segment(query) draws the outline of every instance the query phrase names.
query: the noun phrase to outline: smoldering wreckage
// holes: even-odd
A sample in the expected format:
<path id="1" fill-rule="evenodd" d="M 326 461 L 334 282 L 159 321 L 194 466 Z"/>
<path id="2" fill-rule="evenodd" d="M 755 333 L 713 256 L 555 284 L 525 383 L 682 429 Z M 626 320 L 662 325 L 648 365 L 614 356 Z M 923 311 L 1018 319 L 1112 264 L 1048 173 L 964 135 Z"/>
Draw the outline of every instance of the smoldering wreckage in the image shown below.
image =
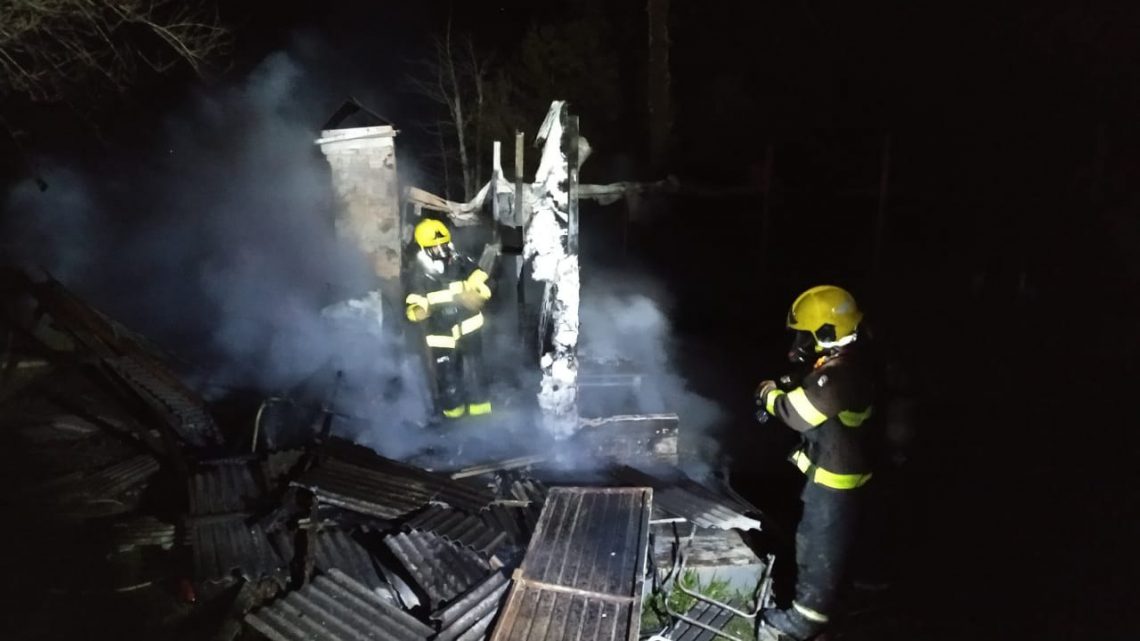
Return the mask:
<path id="1" fill-rule="evenodd" d="M 565 445 L 552 449 L 530 436 L 508 458 L 466 461 L 459 450 L 435 447 L 396 460 L 340 437 L 358 417 L 341 410 L 334 390 L 321 399 L 262 399 L 255 417 L 237 419 L 224 403 L 209 404 L 175 373 L 176 364 L 142 337 L 99 312 L 50 276 L 5 273 L 4 424 L 33 445 L 10 489 L 9 515 L 55 551 L 53 563 L 28 560 L 30 570 L 53 587 L 45 612 L 64 612 L 66 601 L 119 599 L 128 604 L 147 603 L 153 612 L 137 626 L 146 633 L 195 638 L 356 639 L 460 641 L 545 639 L 709 641 L 717 637 L 740 641 L 769 597 L 772 556 L 758 557 L 747 540 L 761 529 L 760 513 L 723 483 L 695 482 L 680 471 L 677 414 L 622 412 L 620 399 L 641 379 L 614 363 L 593 363 L 579 351 L 578 168 L 590 151 L 565 103 L 555 102 L 539 131 L 540 163 L 534 182 L 522 183 L 519 139 L 514 182 L 505 179 L 496 143 L 492 179 L 471 203 L 454 203 L 412 187 L 398 198 L 393 127 L 386 123 L 347 128 L 327 125 L 317 143 L 328 159 L 342 207 L 336 225 L 371 258 L 381 285 L 376 294 L 335 309 L 391 328 L 383 309 L 402 309 L 403 250 L 415 221 L 433 211 L 457 227 L 493 227 L 483 263 L 495 272 L 499 302 L 492 320 L 523 353 L 520 366 L 537 370 L 529 431 Z M 717 581 L 733 586 L 734 599 L 702 589 Z M 476 439 L 479 426 L 453 427 Z M 560 450 L 578 453 L 575 461 L 560 460 Z M 339 116 L 359 110 L 349 103 Z"/>

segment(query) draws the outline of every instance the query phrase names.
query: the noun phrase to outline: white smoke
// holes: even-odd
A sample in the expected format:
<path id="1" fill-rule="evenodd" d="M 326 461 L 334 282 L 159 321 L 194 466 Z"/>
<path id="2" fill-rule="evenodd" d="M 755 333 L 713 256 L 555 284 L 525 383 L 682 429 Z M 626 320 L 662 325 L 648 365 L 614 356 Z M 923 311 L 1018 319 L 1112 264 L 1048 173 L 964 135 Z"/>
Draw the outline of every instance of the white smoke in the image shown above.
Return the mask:
<path id="1" fill-rule="evenodd" d="M 648 414 L 671 412 L 679 415 L 683 466 L 695 479 L 707 476 L 709 463 L 717 458 L 714 429 L 727 415 L 717 403 L 692 391 L 689 382 L 680 373 L 674 358 L 676 347 L 667 313 L 668 296 L 660 287 L 643 278 L 632 278 L 626 274 L 594 275 L 583 289 L 581 312 L 582 339 L 581 348 L 583 356 L 617 368 L 626 362 L 641 376 L 641 383 L 633 389 L 632 407 L 624 411 Z"/>
<path id="2" fill-rule="evenodd" d="M 31 183 L 17 185 L 4 199 L 8 222 L 2 233 L 6 252 L 29 266 L 41 266 L 113 317 L 146 334 L 204 370 L 202 380 L 218 386 L 253 386 L 266 393 L 285 393 L 318 377 L 317 389 L 330 390 L 337 371 L 342 372 L 334 403 L 337 410 L 356 417 L 354 439 L 394 457 L 415 452 L 441 435 L 408 428 L 425 420 L 431 402 L 418 353 L 409 353 L 396 338 L 322 316 L 321 309 L 344 299 L 365 296 L 376 284 L 368 263 L 350 243 L 338 240 L 333 224 L 335 201 L 327 163 L 313 143 L 318 127 L 341 96 L 313 90 L 320 82 L 291 56 L 279 53 L 266 59 L 242 84 L 196 96 L 190 105 L 167 117 L 149 152 L 111 155 L 94 166 L 57 159 L 42 161 L 49 188 L 42 193 Z M 702 434 L 722 416 L 717 405 L 691 392 L 671 361 L 670 329 L 660 293 L 621 274 L 583 290 L 581 317 L 583 349 L 593 359 L 632 362 L 644 377 L 629 411 L 649 413 L 674 411 L 681 415 L 683 439 Z M 463 447 L 505 456 L 542 450 L 526 400 L 511 405 L 502 401 L 518 388 L 497 394 L 495 420 L 476 430 L 483 437 Z M 488 372 L 498 381 L 518 377 L 526 388 L 525 358 L 489 352 Z M 399 159 L 402 173 L 411 165 L 406 152 Z"/>
<path id="3" fill-rule="evenodd" d="M 320 371 L 332 384 L 332 372 L 340 370 L 351 384 L 338 395 L 344 411 L 385 417 L 392 423 L 423 421 L 428 395 L 402 346 L 394 339 L 321 316 L 321 308 L 345 298 L 363 296 L 377 285 L 367 261 L 352 244 L 337 237 L 333 224 L 335 202 L 327 163 L 313 143 L 320 125 L 341 96 L 312 96 L 313 78 L 290 55 L 277 54 L 265 59 L 242 84 L 196 96 L 188 107 L 165 118 L 149 153 L 107 157 L 95 166 L 55 159 L 43 161 L 48 189 L 42 193 L 29 183 L 15 186 L 4 200 L 8 223 L 3 235 L 6 252 L 27 266 L 42 267 L 97 306 L 200 366 L 211 384 L 253 386 L 268 392 L 287 390 Z M 398 394 L 382 394 L 394 385 L 400 388 Z"/>

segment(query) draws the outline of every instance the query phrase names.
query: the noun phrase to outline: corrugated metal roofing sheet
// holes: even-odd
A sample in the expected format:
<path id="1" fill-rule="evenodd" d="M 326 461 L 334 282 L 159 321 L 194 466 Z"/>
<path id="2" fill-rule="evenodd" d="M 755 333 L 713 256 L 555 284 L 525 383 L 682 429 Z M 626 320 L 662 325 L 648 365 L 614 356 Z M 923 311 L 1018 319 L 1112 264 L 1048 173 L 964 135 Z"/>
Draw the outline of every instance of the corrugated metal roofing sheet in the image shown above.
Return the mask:
<path id="1" fill-rule="evenodd" d="M 163 522 L 152 516 L 139 516 L 115 523 L 111 527 L 112 537 L 117 547 L 122 550 L 129 549 L 139 546 L 159 546 L 168 549 L 174 545 L 176 529 L 175 524 Z"/>
<path id="2" fill-rule="evenodd" d="M 104 358 L 103 363 L 153 409 L 182 440 L 196 447 L 206 447 L 221 443 L 221 433 L 201 399 L 156 361 L 141 355 Z"/>
<path id="3" fill-rule="evenodd" d="M 309 470 L 292 484 L 310 489 L 320 501 L 346 509 L 386 519 L 399 518 L 427 504 L 434 494 L 422 488 L 406 485 L 385 475 L 363 467 L 334 460 L 325 460 L 317 467 Z"/>
<path id="4" fill-rule="evenodd" d="M 218 581 L 230 578 L 236 574 L 251 580 L 276 574 L 285 568 L 286 564 L 273 549 L 264 530 L 260 525 L 248 523 L 249 512 L 264 490 L 255 476 L 255 467 L 246 459 L 225 459 L 203 463 L 189 478 L 189 496 L 190 514 L 187 518 L 187 534 L 193 550 L 196 578 L 203 581 Z"/>
<path id="5" fill-rule="evenodd" d="M 672 487 L 658 491 L 659 505 L 665 511 L 684 518 L 701 527 L 710 527 L 722 529 L 761 530 L 761 523 L 757 518 L 749 517 L 734 510 L 712 498 L 690 488 Z"/>
<path id="6" fill-rule="evenodd" d="M 455 509 L 436 506 L 430 506 L 405 522 L 405 529 L 416 531 L 426 531 L 434 533 L 449 541 L 481 553 L 490 554 L 509 538 L 508 533 L 487 514 L 471 515 Z"/>
<path id="7" fill-rule="evenodd" d="M 391 535 L 384 538 L 384 542 L 401 563 L 416 585 L 428 599 L 428 607 L 434 609 L 462 594 L 482 580 L 491 569 L 488 561 L 474 551 L 459 546 L 433 533 L 413 531 Z"/>
<path id="8" fill-rule="evenodd" d="M 380 456 L 365 448 L 334 439 L 324 446 L 317 466 L 304 474 L 293 484 L 311 489 L 321 501 L 347 509 L 387 519 L 399 518 L 431 502 L 441 503 L 470 512 L 476 512 L 491 503 L 493 496 L 487 489 L 453 480 L 447 477 Z"/>
<path id="9" fill-rule="evenodd" d="M 317 571 L 325 573 L 333 569 L 339 570 L 361 584 L 383 596 L 394 598 L 385 581 L 381 578 L 370 552 L 350 534 L 342 530 L 320 530 L 314 539 L 315 545 L 313 556 L 314 565 Z M 278 531 L 273 538 L 278 550 L 286 561 L 292 560 L 295 553 L 293 538 L 296 534 L 292 532 Z"/>
<path id="10" fill-rule="evenodd" d="M 28 494 L 37 496 L 46 495 L 53 496 L 58 501 L 112 498 L 117 497 L 127 490 L 141 484 L 161 468 L 155 456 L 147 454 L 141 454 L 92 472 L 82 473 L 75 473 L 43 483 L 27 490 Z"/>
<path id="11" fill-rule="evenodd" d="M 245 620 L 248 625 L 273 641 L 310 641 L 315 639 L 333 641 L 424 641 L 435 632 L 429 627 L 394 605 L 373 594 L 364 586 L 338 570 L 331 570 L 298 590 L 246 616 Z"/>
<path id="12" fill-rule="evenodd" d="M 70 291 L 58 281 L 50 277 L 36 283 L 28 283 L 28 293 L 35 297 L 41 309 L 51 316 L 55 327 L 69 333 L 81 344 L 97 356 L 110 372 L 132 393 L 144 401 L 184 441 L 195 446 L 204 447 L 221 443 L 220 431 L 207 411 L 201 398 L 166 367 L 146 341 L 107 317 Z"/>
<path id="13" fill-rule="evenodd" d="M 263 493 L 263 489 L 256 479 L 254 470 L 250 463 L 243 459 L 225 459 L 205 463 L 197 470 L 190 475 L 189 506 L 191 515 L 211 515 L 246 512 L 252 508 L 254 502 L 260 498 Z"/>
<path id="14" fill-rule="evenodd" d="M 517 546 L 524 548 L 529 541 L 541 509 L 541 505 L 524 507 L 518 507 L 507 505 L 493 504 L 480 513 L 481 518 L 494 529 L 506 532 L 510 541 Z"/>
<path id="15" fill-rule="evenodd" d="M 524 546 L 528 543 L 542 509 L 548 489 L 543 483 L 535 479 L 511 471 L 499 487 L 499 498 L 479 515 L 494 528 L 508 532 L 511 540 L 516 546 Z"/>
<path id="16" fill-rule="evenodd" d="M 530 478 L 514 478 L 506 488 L 507 500 L 513 500 L 541 505 L 545 501 L 546 495 L 548 490 L 544 484 L 537 480 Z"/>
<path id="17" fill-rule="evenodd" d="M 477 641 L 484 638 L 488 629 L 498 613 L 510 583 L 502 571 L 494 572 L 464 595 L 445 608 L 433 614 L 432 618 L 440 622 L 440 630 L 434 641 Z"/>
<path id="18" fill-rule="evenodd" d="M 552 488 L 521 567 L 515 574 L 515 582 L 491 638 L 495 641 L 521 641 L 531 639 L 549 641 L 631 641 L 638 638 L 642 582 L 644 577 L 653 490 L 647 488 Z"/>
<path id="19" fill-rule="evenodd" d="M 247 525 L 241 516 L 220 515 L 220 516 L 190 517 L 187 522 L 187 531 L 193 551 L 196 578 L 201 581 L 221 581 L 238 575 L 248 580 L 254 580 L 277 574 L 285 568 L 285 564 L 271 547 L 265 533 L 259 525 Z"/>
<path id="20" fill-rule="evenodd" d="M 468 478 L 482 475 L 486 475 L 529 467 L 545 461 L 548 456 L 540 454 L 535 454 L 496 461 L 489 463 L 471 466 L 455 470 L 449 473 L 450 478 L 455 479 Z"/>
<path id="21" fill-rule="evenodd" d="M 94 497 L 111 497 L 117 495 L 130 488 L 143 482 L 158 471 L 160 466 L 156 458 L 148 454 L 144 454 L 127 460 L 99 471 L 83 479 L 84 493 Z"/>
<path id="22" fill-rule="evenodd" d="M 654 487 L 654 502 L 657 507 L 670 514 L 684 518 L 701 527 L 724 529 L 761 530 L 760 520 L 745 513 L 749 510 L 728 497 L 719 496 L 713 491 L 685 477 L 674 480 L 661 479 L 629 467 L 624 467 L 614 471 L 614 477 L 621 482 Z"/>

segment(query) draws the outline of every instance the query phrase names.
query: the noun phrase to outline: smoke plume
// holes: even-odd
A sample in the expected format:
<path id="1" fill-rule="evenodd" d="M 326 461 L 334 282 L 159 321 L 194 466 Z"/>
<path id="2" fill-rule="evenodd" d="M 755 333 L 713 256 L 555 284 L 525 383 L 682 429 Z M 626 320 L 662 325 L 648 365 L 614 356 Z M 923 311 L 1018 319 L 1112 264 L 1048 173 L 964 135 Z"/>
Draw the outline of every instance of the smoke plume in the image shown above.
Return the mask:
<path id="1" fill-rule="evenodd" d="M 337 237 L 333 225 L 335 203 L 327 164 L 313 143 L 321 122 L 340 97 L 313 90 L 314 78 L 291 56 L 278 53 L 266 59 L 239 85 L 195 96 L 190 105 L 165 118 L 149 152 L 106 157 L 95 166 L 55 159 L 44 160 L 48 189 L 41 193 L 32 183 L 16 185 L 6 197 L 5 251 L 22 265 L 44 269 L 112 316 L 148 335 L 197 367 L 215 389 L 238 385 L 273 392 L 288 390 L 317 373 L 329 379 L 339 370 L 350 383 L 337 393 L 346 413 L 361 409 L 420 422 L 426 410 L 427 394 L 406 354 L 391 336 L 367 328 L 367 318 L 358 322 L 332 321 L 320 311 L 330 303 L 364 295 L 377 285 L 369 265 L 352 244 Z M 400 393 L 383 395 L 395 385 Z"/>
<path id="2" fill-rule="evenodd" d="M 42 161 L 49 188 L 43 192 L 31 183 L 17 185 L 6 196 L 5 251 L 24 265 L 43 268 L 116 319 L 144 333 L 196 366 L 207 391 L 251 386 L 267 394 L 290 394 L 313 385 L 324 400 L 335 390 L 335 409 L 357 419 L 343 422 L 349 437 L 394 457 L 410 455 L 437 442 L 441 434 L 410 427 L 425 422 L 431 401 L 418 353 L 412 353 L 367 315 L 340 314 L 335 321 L 321 310 L 344 299 L 363 297 L 377 285 L 369 265 L 352 244 L 338 238 L 333 225 L 335 203 L 328 166 L 313 142 L 320 124 L 343 95 L 321 88 L 327 77 L 289 54 L 268 57 L 242 84 L 196 95 L 189 105 L 164 119 L 149 151 L 109 155 L 94 166 L 59 159 Z M 721 415 L 716 405 L 690 392 L 671 361 L 670 327 L 663 307 L 668 299 L 645 281 L 618 274 L 589 276 L 581 307 L 583 352 L 596 361 L 632 363 L 644 379 L 622 412 L 679 412 L 686 439 L 705 432 Z M 488 365 L 497 400 L 495 421 L 477 430 L 479 437 L 457 446 L 470 458 L 517 455 L 545 449 L 534 421 L 533 394 L 522 354 L 491 348 Z M 402 175 L 412 164 L 406 149 L 398 159 Z"/>
<path id="3" fill-rule="evenodd" d="M 641 376 L 641 380 L 619 412 L 651 414 L 673 412 L 680 417 L 682 465 L 691 476 L 704 479 L 709 473 L 708 463 L 716 459 L 715 430 L 726 414 L 717 403 L 692 391 L 688 382 L 680 373 L 675 361 L 677 350 L 668 314 L 670 299 L 667 292 L 653 280 L 623 272 L 592 275 L 584 288 L 580 313 L 582 332 L 581 352 L 586 359 L 619 368 L 626 364 Z"/>

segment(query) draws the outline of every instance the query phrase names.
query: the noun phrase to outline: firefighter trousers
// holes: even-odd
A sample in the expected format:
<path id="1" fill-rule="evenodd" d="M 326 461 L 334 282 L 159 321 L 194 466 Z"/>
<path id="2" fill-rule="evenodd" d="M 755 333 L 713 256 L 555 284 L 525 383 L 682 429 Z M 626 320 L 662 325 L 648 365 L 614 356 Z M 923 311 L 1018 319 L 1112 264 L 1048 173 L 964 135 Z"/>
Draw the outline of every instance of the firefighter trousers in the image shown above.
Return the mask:
<path id="1" fill-rule="evenodd" d="M 860 516 L 863 508 L 865 488 L 837 490 L 809 481 L 802 492 L 803 514 L 797 528 L 795 540 L 796 550 L 797 576 L 793 609 L 806 620 L 823 627 L 833 612 L 839 590 L 845 574 L 859 527 Z"/>
<path id="2" fill-rule="evenodd" d="M 464 335 L 458 339 L 454 348 L 429 347 L 431 357 L 434 362 L 440 409 L 443 415 L 448 418 L 458 418 L 468 414 L 477 415 L 490 413 L 490 401 L 484 367 L 481 331 Z"/>

